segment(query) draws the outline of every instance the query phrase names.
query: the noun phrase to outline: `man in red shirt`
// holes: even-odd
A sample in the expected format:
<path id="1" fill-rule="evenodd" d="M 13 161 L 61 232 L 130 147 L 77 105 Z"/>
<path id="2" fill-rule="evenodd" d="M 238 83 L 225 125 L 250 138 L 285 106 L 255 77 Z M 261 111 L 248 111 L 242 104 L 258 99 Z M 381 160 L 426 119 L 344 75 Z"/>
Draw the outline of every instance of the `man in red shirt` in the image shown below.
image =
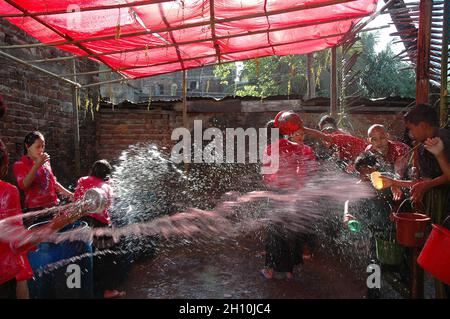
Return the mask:
<path id="1" fill-rule="evenodd" d="M 304 130 L 307 135 L 311 137 L 336 146 L 338 150 L 338 157 L 348 163 L 350 163 L 354 161 L 358 155 L 364 151 L 368 145 L 366 141 L 346 133 L 336 132 L 331 134 L 327 134 L 310 128 L 304 127 Z"/>
<path id="2" fill-rule="evenodd" d="M 410 153 L 410 147 L 405 144 L 398 141 L 393 141 L 389 139 L 389 136 L 384 126 L 380 124 L 373 124 L 368 130 L 368 142 L 371 143 L 367 146 L 366 151 L 370 152 L 377 156 L 381 156 L 382 161 L 391 166 L 393 170 L 398 177 L 403 177 L 407 167 L 409 158 L 407 157 Z M 393 185 L 392 190 L 394 200 L 400 200 L 403 194 L 401 188 Z"/>
<path id="3" fill-rule="evenodd" d="M 402 142 L 390 140 L 387 132 L 384 126 L 379 124 L 373 124 L 368 130 L 368 142 L 371 143 L 367 146 L 366 151 L 370 151 L 382 155 L 384 160 L 395 167 L 396 172 L 402 176 L 405 168 L 409 159 L 407 158 L 410 153 L 410 147 Z"/>

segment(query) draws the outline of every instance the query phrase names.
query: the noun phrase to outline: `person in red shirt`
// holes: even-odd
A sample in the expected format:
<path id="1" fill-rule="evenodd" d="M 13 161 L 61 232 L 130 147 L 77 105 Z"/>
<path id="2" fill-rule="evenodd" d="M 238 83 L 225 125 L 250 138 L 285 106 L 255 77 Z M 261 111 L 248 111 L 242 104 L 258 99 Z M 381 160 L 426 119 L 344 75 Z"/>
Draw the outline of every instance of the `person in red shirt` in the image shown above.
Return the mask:
<path id="1" fill-rule="evenodd" d="M 16 178 L 19 188 L 25 192 L 25 208 L 26 212 L 39 210 L 52 207 L 59 204 L 58 193 L 70 199 L 73 199 L 73 194 L 58 183 L 52 171 L 50 164 L 50 156 L 44 152 L 45 148 L 45 140 L 43 134 L 37 131 L 29 133 L 25 138 L 24 143 L 24 156 L 13 165 L 13 172 Z M 34 223 L 50 219 L 45 216 L 40 216 L 38 220 L 33 220 Z"/>
<path id="2" fill-rule="evenodd" d="M 74 195 L 76 201 L 82 199 L 87 190 L 95 188 L 104 196 L 107 203 L 103 211 L 88 214 L 81 219 L 85 221 L 93 228 L 102 227 L 111 227 L 111 220 L 108 211 L 112 202 L 113 192 L 110 183 L 110 177 L 112 170 L 110 163 L 105 160 L 98 160 L 93 165 L 89 176 L 82 177 L 78 180 Z M 125 292 L 116 290 L 111 287 L 111 278 L 117 278 L 117 273 L 114 266 L 114 256 L 109 255 L 94 259 L 94 292 L 97 297 L 110 298 L 125 297 Z M 95 251 L 103 249 L 112 249 L 114 244 L 111 236 L 94 237 L 93 247 Z"/>
<path id="3" fill-rule="evenodd" d="M 365 140 L 356 137 L 349 134 L 339 132 L 335 132 L 331 134 L 327 134 L 320 131 L 305 127 L 304 126 L 304 130 L 307 135 L 315 139 L 318 139 L 328 144 L 335 145 L 338 151 L 338 157 L 347 163 L 347 172 L 351 172 L 353 171 L 351 163 L 353 163 L 357 156 L 363 152 L 366 148 L 368 144 Z"/>
<path id="4" fill-rule="evenodd" d="M 367 146 L 366 151 L 370 152 L 377 156 L 381 156 L 382 161 L 391 166 L 394 173 L 399 177 L 403 177 L 408 165 L 408 155 L 411 155 L 411 148 L 405 144 L 398 141 L 393 141 L 389 139 L 389 136 L 384 126 L 380 124 L 373 124 L 368 130 L 368 142 L 371 143 Z M 392 191 L 394 200 L 400 200 L 404 196 L 400 187 L 393 186 Z"/>
<path id="5" fill-rule="evenodd" d="M 13 244 L 5 242 L 0 242 L 0 297 L 12 297 L 11 290 L 14 290 L 14 284 L 16 288 L 15 296 L 19 299 L 28 299 L 29 295 L 26 280 L 33 278 L 33 272 L 29 263 L 26 253 L 19 253 L 15 251 Z M 0 220 L 10 217 L 22 214 L 19 191 L 15 186 L 0 180 Z M 4 144 L 0 139 L 0 179 L 7 175 L 8 167 L 8 153 Z M 14 221 L 14 227 L 24 228 L 19 218 Z"/>
<path id="6" fill-rule="evenodd" d="M 303 187 L 307 179 L 307 174 L 313 170 L 316 164 L 312 149 L 302 143 L 297 143 L 282 137 L 274 143 L 266 147 L 263 159 L 263 167 L 271 165 L 272 156 L 277 155 L 274 151 L 278 150 L 278 171 L 273 173 L 263 174 L 263 180 L 271 190 L 276 192 L 297 189 Z M 260 271 L 261 275 L 267 279 L 272 279 L 275 272 L 284 273 L 287 279 L 293 279 L 293 267 L 300 262 L 299 247 L 303 245 L 298 239 L 298 234 L 286 229 L 282 223 L 274 222 L 268 226 L 265 244 L 266 253 L 265 268 Z M 303 123 L 299 116 L 291 111 L 281 111 L 275 119 L 275 125 L 283 136 L 292 136 L 296 134 L 297 142 L 302 134 L 302 129 Z"/>
<path id="7" fill-rule="evenodd" d="M 0 245 L 0 298 L 9 298 L 28 299 L 29 295 L 27 281 L 33 277 L 33 271 L 27 257 L 28 251 L 35 250 L 37 244 L 47 239 L 49 234 L 50 235 L 79 218 L 79 215 L 67 216 L 60 214 L 51 221 L 48 225 L 33 231 L 27 230 L 24 226 L 21 218 L 15 217 L 22 215 L 21 203 L 18 189 L 14 186 L 1 180 L 0 181 L 0 218 L 1 222 Z M 8 157 L 8 153 L 4 144 L 0 139 L 0 179 L 7 175 L 9 162 Z M 14 286 L 16 287 L 14 295 Z"/>

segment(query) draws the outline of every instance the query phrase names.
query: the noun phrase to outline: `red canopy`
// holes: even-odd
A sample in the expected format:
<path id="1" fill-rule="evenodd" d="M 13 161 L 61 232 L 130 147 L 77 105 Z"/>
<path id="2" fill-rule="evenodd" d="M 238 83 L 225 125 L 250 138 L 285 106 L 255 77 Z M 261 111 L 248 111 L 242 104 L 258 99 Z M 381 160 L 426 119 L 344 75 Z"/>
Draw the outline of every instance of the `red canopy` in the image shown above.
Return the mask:
<path id="1" fill-rule="evenodd" d="M 375 10 L 378 0 L 240 0 L 183 0 L 171 1 L 155 0 L 151 1 L 133 0 L 0 0 L 0 14 L 12 23 L 43 43 L 49 43 L 60 49 L 103 62 L 113 69 L 131 78 L 144 77 L 217 63 L 241 60 L 271 55 L 303 54 L 320 50 L 336 45 L 355 23 Z"/>

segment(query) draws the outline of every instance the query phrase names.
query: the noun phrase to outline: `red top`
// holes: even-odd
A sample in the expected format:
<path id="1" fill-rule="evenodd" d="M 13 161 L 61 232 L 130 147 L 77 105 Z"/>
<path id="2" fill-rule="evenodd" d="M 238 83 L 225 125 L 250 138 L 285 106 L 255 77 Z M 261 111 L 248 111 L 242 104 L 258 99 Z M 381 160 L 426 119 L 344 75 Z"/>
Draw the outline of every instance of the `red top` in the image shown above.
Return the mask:
<path id="1" fill-rule="evenodd" d="M 28 260 L 26 253 L 17 253 L 12 250 L 13 243 L 5 242 L 0 242 L 0 285 L 15 278 L 18 281 L 27 280 L 33 277 L 33 272 Z M 20 196 L 16 187 L 0 180 L 0 220 L 10 217 L 22 214 L 20 203 Z M 23 229 L 22 219 L 18 219 L 11 223 L 14 227 L 21 227 L 18 231 Z M 2 224 L 3 228 L 8 224 Z"/>
<path id="2" fill-rule="evenodd" d="M 344 160 L 353 161 L 361 153 L 365 150 L 368 144 L 365 140 L 356 137 L 348 134 L 335 133 L 328 135 L 332 138 L 331 143 L 336 145 L 338 147 L 339 157 Z"/>
<path id="3" fill-rule="evenodd" d="M 38 207 L 46 208 L 56 206 L 59 202 L 56 192 L 56 179 L 53 173 L 49 162 L 47 162 L 38 169 L 36 176 L 32 183 L 28 189 L 24 189 L 23 181 L 34 165 L 34 161 L 27 156 L 22 156 L 22 158 L 14 164 L 13 171 L 20 189 L 24 191 L 25 195 L 25 208 L 40 208 Z"/>
<path id="4" fill-rule="evenodd" d="M 267 146 L 264 153 L 263 162 L 263 167 L 270 167 L 271 163 L 271 154 L 272 156 L 274 146 L 278 146 L 279 154 L 278 172 L 267 174 L 263 174 L 264 181 L 269 185 L 276 188 L 302 188 L 309 173 L 317 169 L 316 159 L 314 154 L 312 148 L 303 144 L 298 144 L 283 138 L 278 140 L 273 144 Z"/>
<path id="5" fill-rule="evenodd" d="M 384 158 L 387 162 L 391 164 L 395 164 L 397 160 L 402 159 L 407 161 L 406 156 L 410 151 L 410 147 L 407 145 L 401 142 L 397 141 L 390 141 L 389 139 L 388 144 L 388 151 L 385 157 Z M 372 144 L 371 144 L 367 146 L 366 151 L 370 151 L 372 148 Z"/>
<path id="6" fill-rule="evenodd" d="M 80 178 L 77 183 L 77 186 L 74 195 L 75 201 L 76 201 L 82 198 L 88 189 L 97 188 L 102 189 L 107 199 L 108 204 L 105 210 L 101 214 L 93 213 L 87 215 L 105 224 L 111 224 L 110 216 L 109 215 L 108 210 L 111 204 L 112 196 L 113 194 L 111 186 L 108 182 L 94 176 L 86 176 Z"/>

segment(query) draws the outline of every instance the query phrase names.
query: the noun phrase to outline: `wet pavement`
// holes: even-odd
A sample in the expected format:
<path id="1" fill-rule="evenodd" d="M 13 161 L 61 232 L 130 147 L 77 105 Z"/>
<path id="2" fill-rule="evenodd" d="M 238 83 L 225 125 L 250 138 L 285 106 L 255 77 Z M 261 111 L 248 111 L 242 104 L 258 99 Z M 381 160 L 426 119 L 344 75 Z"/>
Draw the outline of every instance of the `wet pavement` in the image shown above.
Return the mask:
<path id="1" fill-rule="evenodd" d="M 159 252 L 155 258 L 142 262 L 135 262 L 126 282 L 118 288 L 127 292 L 127 298 L 160 298 L 165 299 L 176 298 L 199 299 L 208 298 L 227 299 L 244 299 L 253 298 L 258 299 L 337 298 L 345 298 L 360 299 L 366 297 L 366 274 L 357 274 L 346 265 L 340 262 L 337 257 L 331 256 L 323 251 L 316 251 L 313 260 L 301 265 L 295 275 L 294 280 L 288 281 L 284 278 L 268 280 L 263 278 L 258 272 L 264 265 L 264 247 L 260 239 L 251 236 L 247 236 L 225 243 L 192 244 L 188 246 L 171 248 L 163 252 Z"/>

